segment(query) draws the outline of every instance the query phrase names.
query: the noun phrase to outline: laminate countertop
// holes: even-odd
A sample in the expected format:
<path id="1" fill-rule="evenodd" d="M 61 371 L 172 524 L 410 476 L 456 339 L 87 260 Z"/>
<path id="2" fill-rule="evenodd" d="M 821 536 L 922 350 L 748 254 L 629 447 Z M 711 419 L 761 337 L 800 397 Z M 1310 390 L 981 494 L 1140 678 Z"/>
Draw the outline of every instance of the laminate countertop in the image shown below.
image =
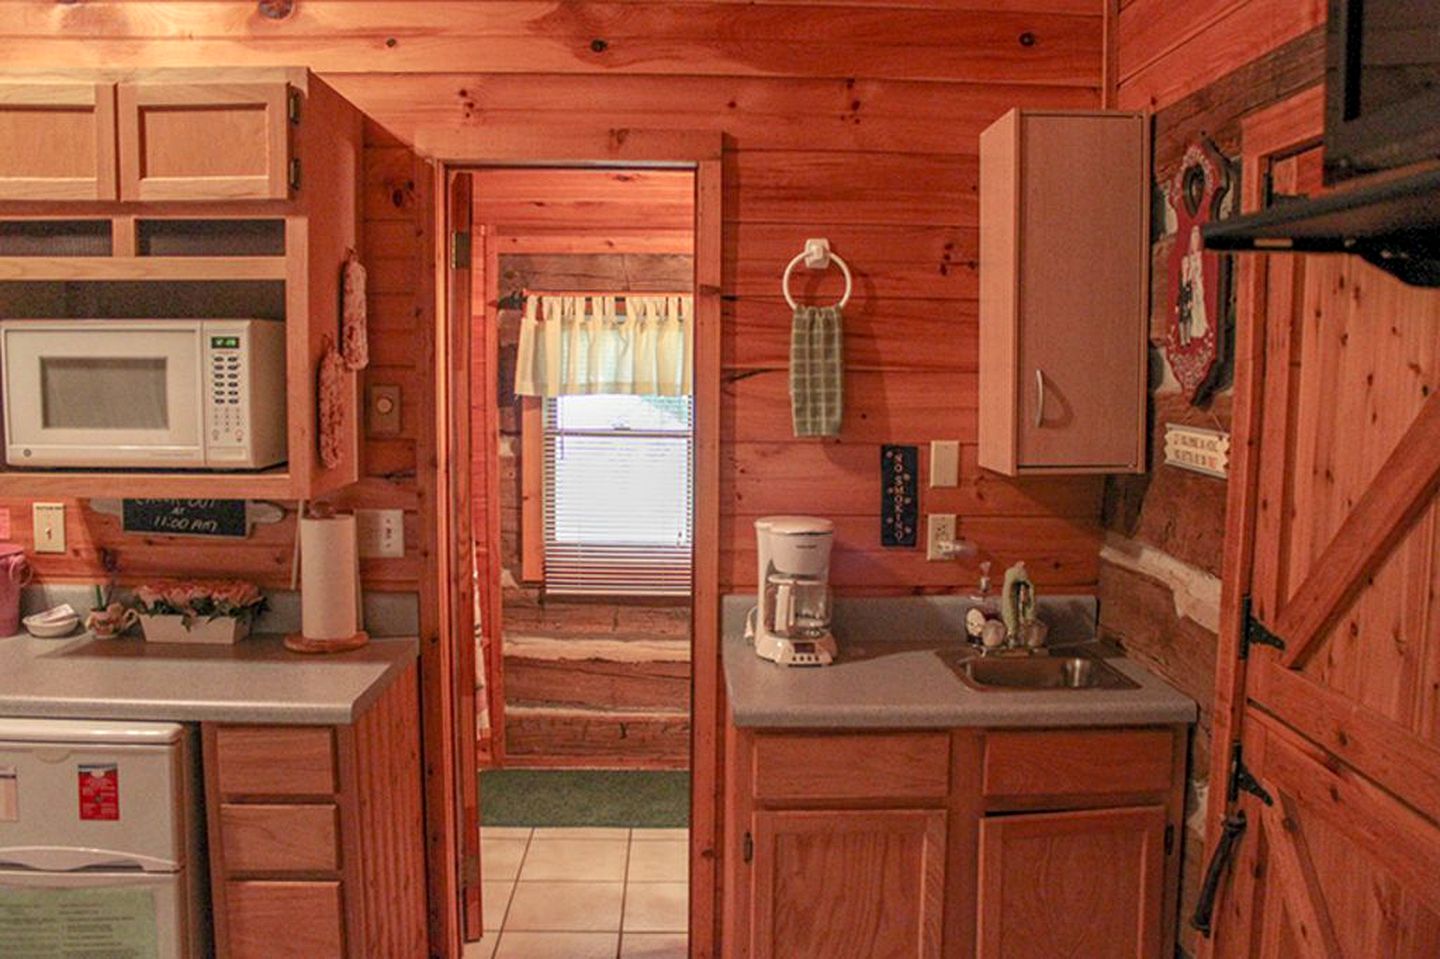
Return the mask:
<path id="1" fill-rule="evenodd" d="M 87 634 L 70 639 L 46 640 L 23 635 L 0 639 L 0 716 L 34 718 L 72 718 L 327 725 L 351 723 L 418 656 L 418 643 L 414 638 L 374 639 L 363 649 L 333 655 L 304 655 L 285 650 L 281 635 L 255 635 L 232 646 L 193 646 L 147 643 L 138 638 L 98 640 Z"/>
<path id="2" fill-rule="evenodd" d="M 824 667 L 785 667 L 759 658 L 743 634 L 744 612 L 754 601 L 746 597 L 726 597 L 723 621 L 723 662 L 729 702 L 735 724 L 744 727 L 787 728 L 899 728 L 1112 726 L 1195 722 L 1197 703 L 1137 663 L 1122 656 L 1105 660 L 1138 685 L 1133 689 L 982 691 L 966 686 L 936 652 L 964 648 L 963 615 L 969 604 L 950 598 L 842 600 L 837 603 L 835 632 L 840 652 L 836 662 Z M 1093 633 L 1094 599 L 1086 598 L 1042 600 L 1041 615 L 1051 626 L 1051 644 L 1083 642 Z"/>

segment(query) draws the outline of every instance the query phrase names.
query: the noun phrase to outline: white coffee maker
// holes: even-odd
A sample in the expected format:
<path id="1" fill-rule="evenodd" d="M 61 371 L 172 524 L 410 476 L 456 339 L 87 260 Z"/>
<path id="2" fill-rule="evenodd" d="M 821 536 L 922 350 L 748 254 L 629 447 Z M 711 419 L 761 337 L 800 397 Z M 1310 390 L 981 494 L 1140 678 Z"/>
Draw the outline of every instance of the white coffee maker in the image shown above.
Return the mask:
<path id="1" fill-rule="evenodd" d="M 828 583 L 829 564 L 833 534 L 833 522 L 824 519 L 799 516 L 771 516 L 755 520 L 758 554 L 758 606 L 750 611 L 746 632 L 760 657 L 785 665 L 828 665 L 837 654 L 836 642 L 831 633 L 831 595 Z"/>

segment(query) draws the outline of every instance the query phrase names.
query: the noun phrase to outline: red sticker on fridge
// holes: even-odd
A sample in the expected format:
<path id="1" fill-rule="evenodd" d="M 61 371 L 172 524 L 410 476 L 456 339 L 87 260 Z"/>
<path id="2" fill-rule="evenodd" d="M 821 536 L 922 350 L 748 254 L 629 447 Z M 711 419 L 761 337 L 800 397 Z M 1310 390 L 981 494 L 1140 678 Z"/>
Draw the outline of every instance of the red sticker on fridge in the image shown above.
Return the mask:
<path id="1" fill-rule="evenodd" d="M 112 763 L 97 764 L 81 764 L 78 768 L 79 796 L 79 818 L 83 821 L 113 821 L 119 819 L 118 766 Z"/>

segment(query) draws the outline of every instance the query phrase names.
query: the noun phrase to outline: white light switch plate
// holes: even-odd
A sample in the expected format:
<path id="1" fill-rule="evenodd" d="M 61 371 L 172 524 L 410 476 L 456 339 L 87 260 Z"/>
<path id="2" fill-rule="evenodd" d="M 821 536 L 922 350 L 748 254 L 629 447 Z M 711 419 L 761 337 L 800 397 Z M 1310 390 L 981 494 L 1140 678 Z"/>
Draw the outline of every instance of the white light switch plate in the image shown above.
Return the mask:
<path id="1" fill-rule="evenodd" d="M 403 510 L 371 510 L 357 509 L 355 513 L 359 556 L 363 558 L 401 558 L 405 554 Z"/>
<path id="2" fill-rule="evenodd" d="M 959 486 L 959 441 L 936 441 L 931 442 L 931 455 L 929 484 L 931 488 L 952 487 Z"/>
<path id="3" fill-rule="evenodd" d="M 66 553 L 65 506 L 61 503 L 37 503 L 32 504 L 34 549 L 35 553 Z"/>

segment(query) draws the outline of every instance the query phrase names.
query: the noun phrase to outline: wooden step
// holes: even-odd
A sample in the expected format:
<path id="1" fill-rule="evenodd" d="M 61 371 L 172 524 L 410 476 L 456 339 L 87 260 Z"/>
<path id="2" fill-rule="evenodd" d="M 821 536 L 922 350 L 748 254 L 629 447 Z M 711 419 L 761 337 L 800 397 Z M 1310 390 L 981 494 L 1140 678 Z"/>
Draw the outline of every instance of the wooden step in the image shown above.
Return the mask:
<path id="1" fill-rule="evenodd" d="M 688 768 L 691 723 L 688 712 L 664 711 L 616 711 L 556 708 L 547 706 L 507 705 L 505 715 L 505 746 L 508 765 L 561 767 L 679 769 Z"/>

